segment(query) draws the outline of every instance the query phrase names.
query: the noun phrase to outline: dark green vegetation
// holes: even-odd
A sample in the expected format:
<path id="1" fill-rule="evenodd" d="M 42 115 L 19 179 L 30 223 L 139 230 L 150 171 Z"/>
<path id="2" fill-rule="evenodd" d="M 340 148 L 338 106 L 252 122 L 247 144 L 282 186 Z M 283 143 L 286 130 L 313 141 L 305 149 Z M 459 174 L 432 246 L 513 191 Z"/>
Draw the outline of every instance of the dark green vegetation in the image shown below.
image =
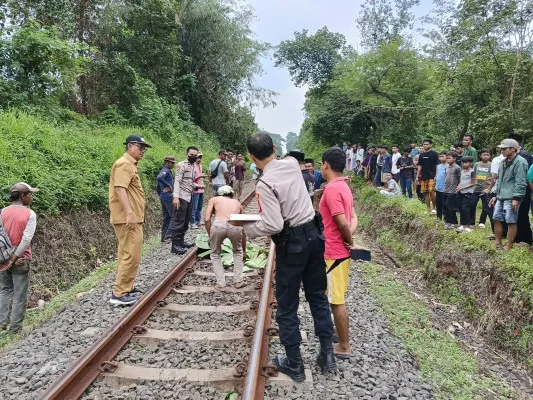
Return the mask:
<path id="1" fill-rule="evenodd" d="M 68 117 L 70 110 L 107 123 L 148 128 L 169 143 L 177 134 L 183 134 L 183 124 L 193 124 L 210 133 L 225 147 L 244 149 L 246 136 L 257 127 L 249 108 L 258 103 L 269 102 L 271 93 L 255 86 L 253 78 L 261 70 L 259 58 L 269 47 L 253 39 L 250 24 L 253 14 L 249 8 L 236 6 L 233 2 L 224 0 L 155 0 L 107 1 L 24 0 L 7 2 L 0 6 L 0 109 L 22 108 L 41 113 L 54 120 Z"/>
<path id="2" fill-rule="evenodd" d="M 362 37 L 362 51 L 355 52 L 341 35 L 324 28 L 311 35 L 308 31 L 296 32 L 294 39 L 282 42 L 276 52 L 277 64 L 288 68 L 296 85 L 307 84 L 310 88 L 305 106 L 307 116 L 300 135 L 300 145 L 308 152 L 314 152 L 314 143 L 319 142 L 325 147 L 346 142 L 404 144 L 431 136 L 438 145 L 447 148 L 466 133 L 474 134 L 476 148 L 492 147 L 511 131 L 522 133 L 529 141 L 533 138 L 533 38 L 533 6 L 530 0 L 436 0 L 432 13 L 423 18 L 423 32 L 417 32 L 414 40 L 412 7 L 421 3 L 417 0 L 365 0 L 357 20 Z"/>
<path id="3" fill-rule="evenodd" d="M 389 199 L 384 198 L 374 188 L 361 184 L 358 190 L 358 202 L 361 215 L 360 228 L 381 246 L 392 253 L 405 266 L 419 268 L 431 289 L 445 302 L 459 305 L 475 326 L 501 348 L 525 362 L 533 369 L 533 283 L 533 257 L 526 248 L 518 248 L 505 252 L 496 250 L 493 243 L 487 240 L 485 231 L 477 230 L 468 235 L 443 230 L 441 224 L 436 223 L 435 217 L 424 214 L 425 206 L 416 200 L 410 200 L 400 197 Z"/>
<path id="4" fill-rule="evenodd" d="M 9 186 L 18 181 L 25 181 L 40 188 L 41 192 L 36 195 L 33 207 L 40 214 L 55 215 L 61 212 L 82 208 L 87 208 L 93 211 L 106 211 L 108 206 L 108 187 L 111 164 L 124 153 L 123 143 L 126 137 L 133 132 L 140 132 L 154 148 L 147 150 L 143 159 L 139 164 L 141 178 L 147 191 L 155 186 L 155 178 L 166 154 L 173 154 L 180 160 L 185 158 L 185 147 L 192 143 L 200 144 L 208 159 L 216 158 L 218 143 L 193 124 L 182 123 L 182 128 L 172 133 L 167 141 L 147 129 L 136 130 L 124 127 L 99 124 L 74 115 L 72 119 L 59 124 L 53 124 L 41 118 L 29 115 L 21 111 L 0 112 L 0 186 L 4 197 L 0 199 L 0 207 L 9 203 Z"/>
<path id="5" fill-rule="evenodd" d="M 364 280 L 370 287 L 373 297 L 388 320 L 392 329 L 392 333 L 400 339 L 405 347 L 416 360 L 423 374 L 422 378 L 435 387 L 435 399 L 463 399 L 514 398 L 511 388 L 492 377 L 483 375 L 479 372 L 481 368 L 474 356 L 467 354 L 451 336 L 431 326 L 429 310 L 421 301 L 415 298 L 407 287 L 396 281 L 393 275 L 378 265 L 366 262 L 362 267 Z"/>

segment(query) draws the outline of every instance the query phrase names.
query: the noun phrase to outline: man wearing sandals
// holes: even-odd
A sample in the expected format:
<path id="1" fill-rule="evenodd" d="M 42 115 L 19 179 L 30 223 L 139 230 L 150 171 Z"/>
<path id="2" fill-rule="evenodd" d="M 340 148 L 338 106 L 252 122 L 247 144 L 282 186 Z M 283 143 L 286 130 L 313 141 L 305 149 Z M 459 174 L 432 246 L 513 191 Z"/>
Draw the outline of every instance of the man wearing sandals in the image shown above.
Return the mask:
<path id="1" fill-rule="evenodd" d="M 243 208 L 239 201 L 233 199 L 234 191 L 229 185 L 223 185 L 218 190 L 218 196 L 211 198 L 208 203 L 205 215 L 205 225 L 209 238 L 210 247 L 212 251 L 211 258 L 217 283 L 215 288 L 222 291 L 226 286 L 225 276 L 221 256 L 221 247 L 223 242 L 227 237 L 231 241 L 233 250 L 234 266 L 234 285 L 237 289 L 244 287 L 243 276 L 243 266 L 245 254 L 246 239 L 242 228 L 238 222 L 228 221 L 228 215 L 233 214 L 239 214 L 243 213 Z M 211 226 L 211 215 L 215 213 L 215 220 Z"/>

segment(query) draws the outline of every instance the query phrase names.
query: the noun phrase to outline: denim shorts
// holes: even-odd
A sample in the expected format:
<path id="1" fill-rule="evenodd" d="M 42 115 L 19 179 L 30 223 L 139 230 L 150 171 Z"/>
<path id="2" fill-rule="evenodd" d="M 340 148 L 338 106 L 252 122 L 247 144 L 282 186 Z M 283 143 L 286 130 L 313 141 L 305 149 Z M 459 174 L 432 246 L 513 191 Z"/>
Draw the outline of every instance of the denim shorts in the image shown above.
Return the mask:
<path id="1" fill-rule="evenodd" d="M 497 200 L 494 209 L 493 216 L 493 220 L 504 221 L 509 224 L 513 224 L 517 223 L 518 217 L 518 212 L 512 209 L 512 200 Z"/>

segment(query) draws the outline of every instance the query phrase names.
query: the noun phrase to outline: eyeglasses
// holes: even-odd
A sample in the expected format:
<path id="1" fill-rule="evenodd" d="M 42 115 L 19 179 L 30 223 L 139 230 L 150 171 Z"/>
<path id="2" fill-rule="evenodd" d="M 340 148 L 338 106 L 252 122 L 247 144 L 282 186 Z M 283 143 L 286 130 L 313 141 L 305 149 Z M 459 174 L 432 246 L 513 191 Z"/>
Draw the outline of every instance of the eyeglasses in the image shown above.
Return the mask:
<path id="1" fill-rule="evenodd" d="M 142 152 L 146 151 L 147 147 L 145 145 L 138 143 L 131 143 L 137 146 L 140 150 Z"/>

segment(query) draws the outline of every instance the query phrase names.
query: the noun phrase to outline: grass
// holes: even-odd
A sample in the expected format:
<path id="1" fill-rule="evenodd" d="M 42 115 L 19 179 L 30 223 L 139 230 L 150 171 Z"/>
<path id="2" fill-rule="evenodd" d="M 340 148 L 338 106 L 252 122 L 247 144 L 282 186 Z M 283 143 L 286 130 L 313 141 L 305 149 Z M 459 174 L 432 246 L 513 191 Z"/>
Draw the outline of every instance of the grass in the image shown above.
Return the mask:
<path id="1" fill-rule="evenodd" d="M 22 333 L 14 334 L 7 332 L 0 332 L 0 349 L 17 342 L 23 338 L 25 334 L 30 332 L 52 318 L 70 304 L 77 300 L 77 294 L 87 292 L 99 285 L 107 276 L 110 273 L 115 271 L 117 266 L 116 260 L 98 268 L 88 276 L 77 283 L 65 291 L 52 298 L 50 302 L 45 305 L 44 309 L 32 309 L 27 312 L 24 322 L 24 327 Z M 142 254 L 145 255 L 155 248 L 159 243 L 160 238 L 158 236 L 152 238 L 143 244 Z"/>
<path id="2" fill-rule="evenodd" d="M 414 297 L 404 285 L 396 281 L 393 276 L 382 267 L 371 263 L 364 263 L 363 278 L 370 288 L 374 298 L 384 314 L 388 319 L 394 335 L 402 341 L 405 347 L 414 357 L 418 361 L 424 380 L 435 388 L 435 399 L 461 399 L 512 398 L 512 389 L 502 382 L 493 377 L 481 375 L 476 359 L 462 350 L 457 341 L 448 334 L 432 328 L 430 324 L 430 312 L 422 302 Z"/>
<path id="3" fill-rule="evenodd" d="M 365 185 L 356 183 L 360 218 L 360 229 L 375 239 L 382 248 L 386 249 L 404 265 L 421 271 L 429 287 L 443 302 L 457 304 L 473 323 L 501 348 L 527 363 L 533 371 L 533 332 L 531 316 L 533 309 L 533 256 L 527 249 L 518 247 L 506 252 L 496 250 L 493 242 L 487 240 L 488 230 L 476 230 L 469 234 L 458 234 L 452 230 L 444 230 L 441 224 L 437 223 L 434 216 L 425 214 L 426 207 L 417 200 L 408 200 L 402 197 L 384 198 L 376 190 Z M 451 264 L 453 271 L 449 276 L 438 269 L 442 262 Z"/>

